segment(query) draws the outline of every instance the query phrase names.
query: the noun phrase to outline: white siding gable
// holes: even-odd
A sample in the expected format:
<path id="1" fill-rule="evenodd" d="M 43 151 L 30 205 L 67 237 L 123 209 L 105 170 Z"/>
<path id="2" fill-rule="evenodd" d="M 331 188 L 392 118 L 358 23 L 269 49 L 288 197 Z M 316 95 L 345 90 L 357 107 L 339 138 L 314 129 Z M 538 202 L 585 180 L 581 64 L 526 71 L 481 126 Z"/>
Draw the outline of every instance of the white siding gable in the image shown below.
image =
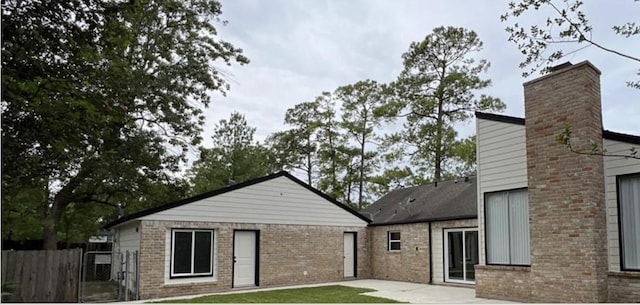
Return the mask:
<path id="1" fill-rule="evenodd" d="M 281 176 L 221 194 L 155 213 L 139 218 L 143 220 L 179 221 L 192 221 L 242 223 L 277 224 L 305 225 L 354 226 L 365 227 L 368 223 L 302 186 L 285 176 Z"/>
<path id="2" fill-rule="evenodd" d="M 640 173 L 640 160 L 630 158 L 606 156 L 603 159 L 604 166 L 605 186 L 605 198 L 607 210 L 607 233 L 608 253 L 609 271 L 620 271 L 620 250 L 619 245 L 617 195 L 616 176 L 635 173 Z M 603 144 L 607 154 L 629 155 L 631 147 L 638 149 L 639 145 L 635 145 L 622 142 L 604 139 Z"/>
<path id="3" fill-rule="evenodd" d="M 477 151 L 478 203 L 478 221 L 480 253 L 480 264 L 485 265 L 484 214 L 484 193 L 527 187 L 527 171 L 525 125 L 476 118 Z"/>
<path id="4" fill-rule="evenodd" d="M 114 248 L 119 251 L 124 252 L 128 251 L 132 252 L 134 251 L 138 251 L 140 247 L 140 238 L 139 234 L 138 229 L 140 222 L 138 221 L 133 221 L 117 228 L 115 232 L 115 239 Z"/>

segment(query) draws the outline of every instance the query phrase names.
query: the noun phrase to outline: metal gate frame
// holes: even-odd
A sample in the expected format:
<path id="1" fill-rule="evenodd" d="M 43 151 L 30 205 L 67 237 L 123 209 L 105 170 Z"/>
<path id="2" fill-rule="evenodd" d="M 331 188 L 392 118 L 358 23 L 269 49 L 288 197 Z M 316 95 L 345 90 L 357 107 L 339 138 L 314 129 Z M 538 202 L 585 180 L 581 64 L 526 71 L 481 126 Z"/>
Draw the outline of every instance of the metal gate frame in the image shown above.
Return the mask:
<path id="1" fill-rule="evenodd" d="M 79 296 L 78 300 L 82 303 L 86 301 L 86 287 L 87 279 L 88 259 L 89 255 L 111 255 L 111 263 L 109 281 L 114 281 L 118 286 L 116 299 L 100 300 L 98 302 L 111 302 L 124 301 L 139 300 L 139 251 L 126 251 L 123 253 L 119 251 L 85 251 L 82 255 L 81 279 L 79 285 Z M 97 302 L 95 299 L 89 302 Z"/>

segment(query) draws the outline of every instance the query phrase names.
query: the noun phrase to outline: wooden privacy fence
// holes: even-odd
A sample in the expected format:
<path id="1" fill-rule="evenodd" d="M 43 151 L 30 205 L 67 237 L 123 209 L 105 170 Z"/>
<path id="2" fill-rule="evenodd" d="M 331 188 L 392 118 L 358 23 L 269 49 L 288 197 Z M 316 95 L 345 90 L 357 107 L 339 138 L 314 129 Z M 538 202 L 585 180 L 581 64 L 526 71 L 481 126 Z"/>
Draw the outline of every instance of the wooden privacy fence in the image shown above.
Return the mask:
<path id="1" fill-rule="evenodd" d="M 82 249 L 65 250 L 23 251 L 2 251 L 1 256 L 2 274 L 2 282 L 14 287 L 11 295 L 3 297 L 3 301 L 16 302 L 78 302 L 78 292 L 82 254 Z"/>

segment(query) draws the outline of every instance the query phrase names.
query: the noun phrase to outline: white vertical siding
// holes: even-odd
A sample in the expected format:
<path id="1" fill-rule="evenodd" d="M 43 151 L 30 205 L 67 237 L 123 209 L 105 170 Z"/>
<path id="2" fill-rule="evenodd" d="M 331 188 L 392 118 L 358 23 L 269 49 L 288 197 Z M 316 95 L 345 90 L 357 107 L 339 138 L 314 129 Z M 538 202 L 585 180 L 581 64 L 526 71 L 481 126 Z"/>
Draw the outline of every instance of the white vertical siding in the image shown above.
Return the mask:
<path id="1" fill-rule="evenodd" d="M 302 225 L 351 226 L 365 227 L 368 223 L 286 177 L 282 176 L 232 191 L 145 216 L 139 219 L 145 220 L 222 222 L 235 223 L 279 224 Z"/>
<path id="2" fill-rule="evenodd" d="M 527 187 L 527 171 L 525 125 L 501 122 L 476 118 L 476 125 L 478 193 L 478 219 L 480 254 L 480 264 L 485 265 L 484 207 L 484 193 L 505 190 Z"/>
<path id="3" fill-rule="evenodd" d="M 620 271 L 620 260 L 618 215 L 617 198 L 616 176 L 635 173 L 640 173 L 640 160 L 629 158 L 605 156 L 604 159 L 605 191 L 605 197 L 607 212 L 607 233 L 608 253 L 609 271 Z M 639 145 L 635 145 L 622 142 L 604 139 L 603 144 L 607 154 L 615 154 L 628 155 L 632 147 L 640 148 Z"/>

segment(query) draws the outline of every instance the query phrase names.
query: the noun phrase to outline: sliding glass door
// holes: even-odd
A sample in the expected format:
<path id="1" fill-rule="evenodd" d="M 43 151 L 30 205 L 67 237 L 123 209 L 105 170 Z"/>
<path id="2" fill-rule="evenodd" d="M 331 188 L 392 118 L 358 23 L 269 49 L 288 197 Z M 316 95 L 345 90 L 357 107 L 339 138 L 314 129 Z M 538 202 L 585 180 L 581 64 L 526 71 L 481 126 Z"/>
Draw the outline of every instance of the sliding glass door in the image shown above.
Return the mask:
<path id="1" fill-rule="evenodd" d="M 475 278 L 474 265 L 479 264 L 478 247 L 478 233 L 476 228 L 471 229 L 444 229 L 445 261 L 445 281 L 469 284 L 475 284 Z"/>

